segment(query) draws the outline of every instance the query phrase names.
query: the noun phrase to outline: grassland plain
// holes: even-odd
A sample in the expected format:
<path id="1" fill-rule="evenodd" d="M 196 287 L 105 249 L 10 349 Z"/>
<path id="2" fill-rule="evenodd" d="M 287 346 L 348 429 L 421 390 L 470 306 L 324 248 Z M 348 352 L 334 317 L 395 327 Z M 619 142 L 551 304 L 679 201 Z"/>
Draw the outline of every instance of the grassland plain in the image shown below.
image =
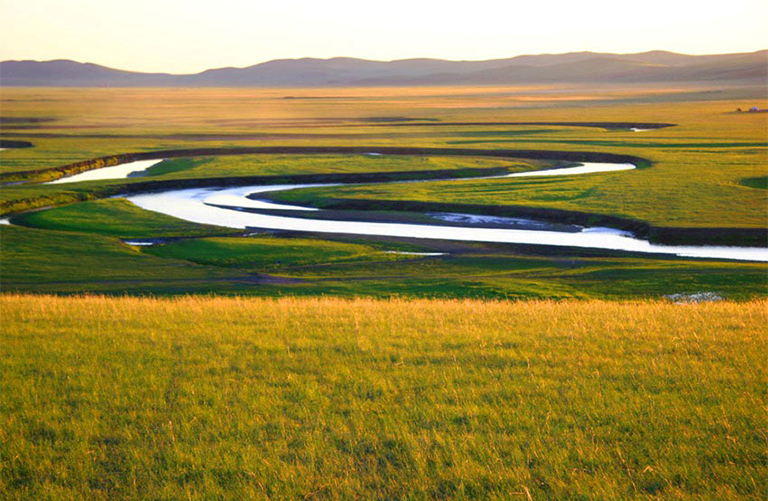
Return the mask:
<path id="1" fill-rule="evenodd" d="M 173 148 L 253 146 L 392 146 L 589 151 L 634 155 L 652 160 L 651 167 L 627 172 L 566 178 L 436 182 L 358 186 L 328 191 L 317 189 L 281 193 L 282 199 L 323 206 L 332 200 L 377 199 L 378 209 L 402 200 L 561 209 L 636 219 L 662 226 L 764 228 L 768 192 L 759 186 L 766 173 L 766 116 L 732 113 L 737 108 L 765 101 L 764 91 L 714 92 L 710 89 L 636 89 L 630 90 L 527 88 L 424 88 L 295 90 L 201 89 L 168 93 L 160 89 L 3 89 L 3 115 L 22 119 L 3 126 L 3 138 L 32 141 L 35 147 L 2 151 L 0 167 L 3 173 L 48 168 L 110 154 Z M 454 170 L 501 167 L 515 172 L 549 166 L 541 161 L 468 157 L 359 155 L 260 155 L 178 158 L 154 166 L 145 178 L 53 185 L 33 184 L 3 185 L 0 195 L 5 212 L 70 203 L 65 207 L 16 216 L 13 222 L 49 232 L 3 228 L 3 289 L 29 292 L 180 293 L 186 283 L 192 290 L 262 295 L 291 294 L 458 297 L 657 297 L 667 294 L 709 291 L 737 300 L 767 294 L 763 265 L 668 259 L 641 259 L 580 251 L 544 252 L 521 246 L 465 246 L 444 256 L 400 259 L 395 267 L 380 257 L 388 250 L 446 251 L 433 243 L 346 241 L 327 236 L 308 238 L 312 246 L 265 235 L 245 244 L 230 230 L 187 224 L 134 208 L 119 200 L 81 202 L 149 182 L 183 183 L 208 178 Z M 314 246 L 330 257 L 338 243 L 362 245 L 370 260 L 321 263 L 305 254 Z M 639 132 L 624 129 L 552 125 L 553 121 L 671 123 L 676 126 Z M 122 244 L 116 238 L 162 238 L 164 245 L 142 250 Z M 77 256 L 87 260 L 106 245 L 101 264 L 76 277 Z M 182 241 L 178 238 L 233 235 L 232 241 Z M 177 281 L 168 281 L 159 263 L 167 263 Z M 268 255 L 285 251 L 291 259 L 273 260 Z M 525 122 L 529 125 L 492 125 L 488 122 Z M 131 269 L 136 270 L 136 281 L 127 281 Z M 109 278 L 118 269 L 123 279 Z"/>
<path id="2" fill-rule="evenodd" d="M 158 164 L 143 178 L 65 185 L 4 185 L 0 191 L 4 212 L 61 205 L 14 216 L 12 225 L 0 225 L 3 408 L 0 414 L 0 495 L 4 498 L 437 498 L 761 498 L 768 489 L 765 416 L 768 345 L 766 328 L 766 265 L 750 263 L 630 256 L 619 253 L 504 245 L 265 233 L 242 237 L 242 232 L 193 224 L 142 210 L 121 199 L 101 199 L 121 186 L 160 181 L 179 183 L 229 176 L 461 170 L 496 167 L 520 171 L 548 166 L 535 160 L 357 155 L 182 157 Z M 766 116 L 731 113 L 738 107 L 765 106 L 765 90 L 670 89 L 446 88 L 409 89 L 192 89 L 2 89 L 2 116 L 18 119 L 2 126 L 2 139 L 33 142 L 33 147 L 0 152 L 0 173 L 45 169 L 113 154 L 184 148 L 250 146 L 386 146 L 537 149 L 627 154 L 649 159 L 651 167 L 630 172 L 565 179 L 434 183 L 361 187 L 340 192 L 304 191 L 285 195 L 321 205 L 334 197 L 424 200 L 586 210 L 671 226 L 765 228 Z M 649 131 L 529 123 L 531 122 L 671 122 L 677 126 Z M 661 295 L 712 292 L 728 300 L 710 304 L 673 304 Z M 153 239 L 151 248 L 126 244 L 123 239 Z M 85 292 L 119 297 L 77 296 Z"/>
<path id="3" fill-rule="evenodd" d="M 766 301 L 677 305 L 666 302 L 563 302 L 344 300 L 330 298 L 259 300 L 193 297 L 173 299 L 29 296 L 1 295 L 4 323 L 2 359 L 3 412 L 1 489 L 4 498 L 349 498 L 592 498 L 761 498 L 768 487 L 765 459 Z"/>

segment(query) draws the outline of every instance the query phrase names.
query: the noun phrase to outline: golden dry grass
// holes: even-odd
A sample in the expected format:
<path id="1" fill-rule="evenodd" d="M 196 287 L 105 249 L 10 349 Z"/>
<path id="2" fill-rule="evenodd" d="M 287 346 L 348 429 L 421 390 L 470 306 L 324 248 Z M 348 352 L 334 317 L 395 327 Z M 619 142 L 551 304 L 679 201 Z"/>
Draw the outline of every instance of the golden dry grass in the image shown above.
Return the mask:
<path id="1" fill-rule="evenodd" d="M 171 299 L 3 295 L 0 299 L 3 317 L 2 491 L 6 498 L 107 498 L 256 497 L 341 499 L 346 498 L 506 498 L 530 494 L 534 499 L 663 497 L 702 498 L 759 497 L 766 489 L 765 439 L 766 371 L 768 356 L 766 301 L 677 305 L 666 302 L 434 301 L 307 299 L 261 299 L 190 297 Z"/>

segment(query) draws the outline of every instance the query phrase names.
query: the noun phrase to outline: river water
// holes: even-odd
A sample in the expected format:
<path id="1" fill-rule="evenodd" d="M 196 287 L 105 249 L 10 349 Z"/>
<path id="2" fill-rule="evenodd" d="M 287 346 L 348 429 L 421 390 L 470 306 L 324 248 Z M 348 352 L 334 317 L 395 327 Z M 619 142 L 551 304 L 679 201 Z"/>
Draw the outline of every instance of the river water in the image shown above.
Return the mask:
<path id="1" fill-rule="evenodd" d="M 151 167 L 163 161 L 162 159 L 155 159 L 153 160 L 143 160 L 126 163 L 110 167 L 106 167 L 90 170 L 77 174 L 57 179 L 43 184 L 58 184 L 88 181 L 118 179 L 123 179 L 141 173 Z"/>
<path id="2" fill-rule="evenodd" d="M 688 257 L 727 259 L 768 262 L 768 249 L 753 247 L 697 246 L 668 246 L 655 244 L 636 238 L 629 232 L 602 227 L 582 228 L 578 231 L 560 231 L 533 229 L 491 228 L 471 226 L 472 216 L 467 214 L 468 226 L 445 226 L 437 224 L 414 224 L 329 220 L 252 213 L 241 209 L 255 209 L 317 211 L 317 209 L 281 204 L 246 198 L 250 195 L 311 187 L 341 185 L 317 184 L 252 186 L 232 188 L 195 188 L 129 196 L 128 200 L 142 208 L 197 223 L 242 229 L 264 229 L 360 235 L 539 245 L 562 246 L 672 255 Z M 573 173 L 583 174 L 593 168 L 592 172 L 605 172 L 605 164 L 585 165 L 563 169 L 582 169 Z M 614 170 L 626 170 L 628 164 L 614 164 Z"/>

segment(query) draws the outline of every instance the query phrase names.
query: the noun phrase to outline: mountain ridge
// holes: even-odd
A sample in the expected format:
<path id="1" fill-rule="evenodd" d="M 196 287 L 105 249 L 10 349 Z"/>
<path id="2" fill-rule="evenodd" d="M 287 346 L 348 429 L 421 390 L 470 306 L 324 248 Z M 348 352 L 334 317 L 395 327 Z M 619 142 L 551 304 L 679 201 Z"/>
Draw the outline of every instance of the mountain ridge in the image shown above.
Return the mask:
<path id="1" fill-rule="evenodd" d="M 11 60 L 0 62 L 0 86 L 120 87 L 148 87 L 157 86 L 180 87 L 287 87 L 348 85 L 423 85 L 599 82 L 636 83 L 667 82 L 739 82 L 752 84 L 765 83 L 768 78 L 768 50 L 747 53 L 692 55 L 657 50 L 631 54 L 616 54 L 585 51 L 556 54 L 522 55 L 509 58 L 474 61 L 456 61 L 432 58 L 415 58 L 381 61 L 347 57 L 321 58 L 277 59 L 243 67 L 212 68 L 197 73 L 183 74 L 136 72 L 65 59 L 45 61 Z"/>

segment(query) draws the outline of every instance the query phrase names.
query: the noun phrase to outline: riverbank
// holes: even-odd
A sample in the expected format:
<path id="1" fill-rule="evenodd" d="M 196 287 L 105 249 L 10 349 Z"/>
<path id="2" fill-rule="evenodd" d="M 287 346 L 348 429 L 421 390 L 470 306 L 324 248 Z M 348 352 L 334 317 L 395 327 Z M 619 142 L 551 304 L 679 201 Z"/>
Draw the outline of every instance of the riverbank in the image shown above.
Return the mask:
<path id="1" fill-rule="evenodd" d="M 768 247 L 768 228 L 696 228 L 655 226 L 646 222 L 629 218 L 567 210 L 507 205 L 487 205 L 408 201 L 349 199 L 318 199 L 310 197 L 305 201 L 310 205 L 334 210 L 420 212 L 454 212 L 512 218 L 523 218 L 557 223 L 587 226 L 603 226 L 630 232 L 654 244 L 669 245 L 696 245 Z M 53 178 L 53 183 L 65 181 L 68 177 L 108 166 L 170 158 L 198 157 L 207 155 L 302 154 L 435 155 L 504 158 L 518 158 L 570 162 L 626 163 L 643 169 L 651 165 L 650 161 L 636 156 L 607 153 L 533 150 L 482 150 L 478 149 L 367 147 L 282 147 L 214 148 L 175 150 L 165 150 L 109 156 L 50 169 L 1 174 L 0 179 L 48 179 Z M 184 188 L 282 184 L 362 183 L 492 176 L 500 175 L 505 170 L 499 169 L 467 169 L 443 171 L 413 171 L 409 172 L 236 177 L 148 181 L 51 197 L 39 197 L 35 199 L 6 200 L 0 203 L 0 215 L 11 215 L 36 208 L 120 195 Z M 267 196 L 279 200 L 281 194 Z M 514 176 L 529 175 L 521 173 Z"/>
<path id="2" fill-rule="evenodd" d="M 278 192 L 261 194 L 259 198 L 281 203 L 289 202 L 303 204 L 332 211 L 396 211 L 420 213 L 433 212 L 447 212 L 482 215 L 510 218 L 521 218 L 562 224 L 577 225 L 588 227 L 601 226 L 630 232 L 655 244 L 666 245 L 706 245 L 768 247 L 768 228 L 690 228 L 653 226 L 646 222 L 620 217 L 557 209 L 504 205 L 489 205 L 387 200 L 371 200 L 347 198 L 327 198 L 286 196 Z"/>
<path id="3" fill-rule="evenodd" d="M 366 154 L 424 156 L 456 156 L 524 159 L 555 160 L 578 162 L 630 163 L 642 168 L 650 166 L 650 161 L 636 156 L 610 153 L 546 150 L 518 150 L 506 149 L 492 150 L 461 148 L 356 146 L 267 146 L 256 147 L 204 148 L 161 150 L 120 154 L 96 158 L 62 166 L 44 169 L 0 173 L 0 182 L 45 182 L 99 168 L 137 161 L 190 157 L 241 155 L 265 155 L 286 154 L 309 155 L 350 154 L 364 155 Z"/>
<path id="4" fill-rule="evenodd" d="M 435 212 L 471 214 L 509 218 L 520 218 L 560 224 L 590 227 L 607 227 L 629 232 L 654 244 L 667 245 L 703 245 L 768 247 L 768 228 L 676 228 L 653 226 L 645 222 L 628 218 L 548 208 L 501 205 L 464 204 L 410 201 L 318 198 L 311 195 L 297 200 L 294 194 L 264 193 L 259 198 L 277 202 L 287 202 L 330 210 L 337 214 L 341 211 L 382 211 L 422 213 Z M 138 181 L 128 184 L 117 184 L 102 188 L 88 188 L 51 197 L 42 196 L 31 199 L 4 201 L 0 203 L 0 215 L 11 216 L 39 208 L 117 196 L 197 188 L 215 188 L 258 185 L 344 184 L 382 183 L 404 181 L 480 178 L 505 175 L 508 171 L 504 168 L 487 168 L 375 173 L 291 175 L 285 176 L 261 176 L 167 180 Z M 404 222 L 412 218 L 395 215 L 390 216 L 389 222 Z"/>

